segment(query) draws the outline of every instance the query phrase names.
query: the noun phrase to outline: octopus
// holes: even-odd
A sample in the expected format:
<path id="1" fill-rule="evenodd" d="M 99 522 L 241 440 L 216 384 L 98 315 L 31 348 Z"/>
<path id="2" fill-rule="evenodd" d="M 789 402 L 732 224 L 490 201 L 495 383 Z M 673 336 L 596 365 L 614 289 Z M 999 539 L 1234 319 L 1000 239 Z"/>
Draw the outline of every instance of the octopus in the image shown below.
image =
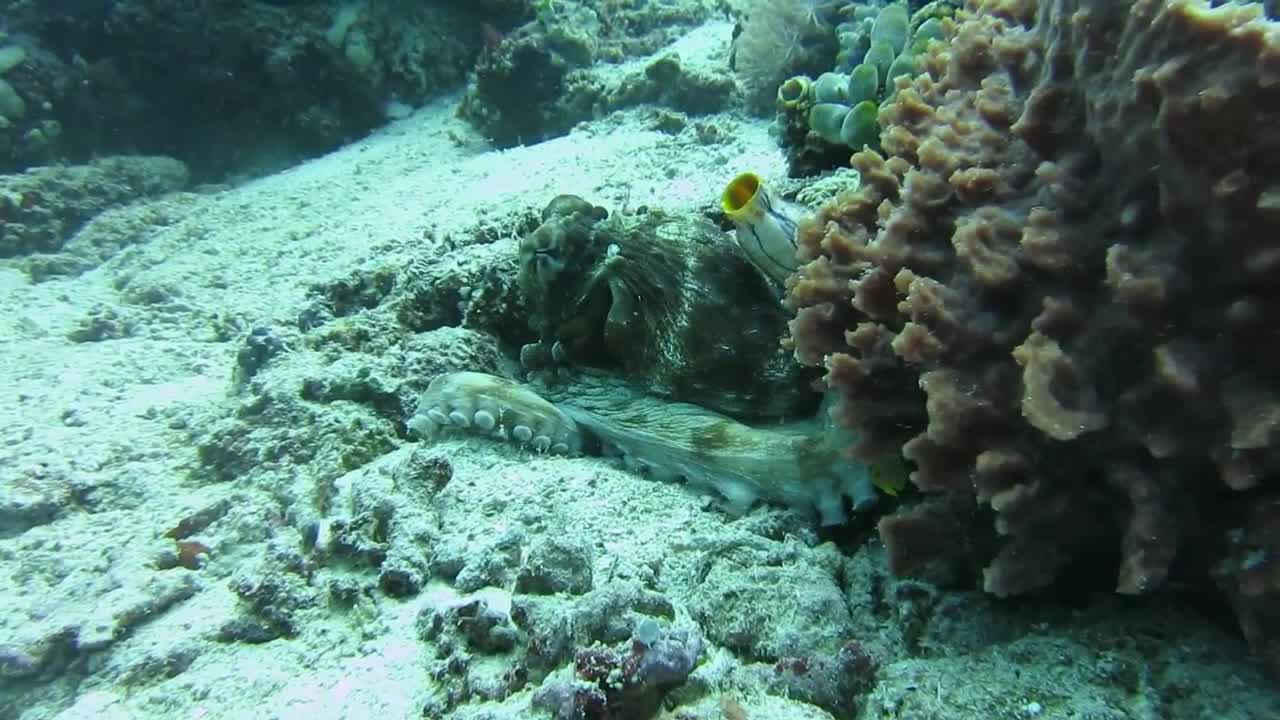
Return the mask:
<path id="1" fill-rule="evenodd" d="M 461 432 L 512 443 L 537 453 L 618 458 L 628 470 L 656 479 L 682 482 L 722 499 L 730 514 L 741 514 L 758 501 L 782 504 L 818 516 L 825 525 L 844 522 L 849 501 L 856 508 L 875 500 L 868 467 L 844 458 L 840 451 L 851 443 L 825 419 L 815 370 L 801 366 L 781 344 L 790 318 L 776 287 L 723 231 L 707 218 L 650 210 L 618 216 L 575 196 L 559 196 L 542 211 L 540 226 L 520 240 L 518 286 L 528 301 L 538 339 L 520 349 L 523 382 L 479 372 L 455 372 L 436 377 L 422 395 L 409 427 L 422 437 Z"/>

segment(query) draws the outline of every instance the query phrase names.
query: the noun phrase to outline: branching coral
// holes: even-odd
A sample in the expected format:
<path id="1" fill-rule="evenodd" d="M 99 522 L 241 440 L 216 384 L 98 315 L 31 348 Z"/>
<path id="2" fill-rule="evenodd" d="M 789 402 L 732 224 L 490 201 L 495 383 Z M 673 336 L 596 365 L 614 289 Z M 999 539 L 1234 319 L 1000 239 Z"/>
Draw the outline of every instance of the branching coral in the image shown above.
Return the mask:
<path id="1" fill-rule="evenodd" d="M 985 587 L 1000 596 L 1025 592 L 1051 583 L 1065 564 L 1099 550 L 1115 555 L 1116 588 L 1129 594 L 1151 590 L 1178 567 L 1203 580 L 1214 561 L 1242 616 L 1263 616 L 1254 627 L 1275 626 L 1280 572 L 1248 573 L 1246 566 L 1275 568 L 1280 549 L 1275 513 L 1248 517 L 1243 508 L 1280 497 L 1280 346 L 1270 340 L 1280 303 L 1280 26 L 1264 19 L 1257 3 L 1212 7 L 1203 0 L 976 0 L 948 26 L 949 44 L 933 44 L 924 58 L 925 72 L 879 111 L 885 157 L 866 151 L 852 158 L 864 181 L 860 191 L 830 204 L 799 232 L 805 266 L 789 283 L 794 348 L 802 361 L 827 367 L 826 383 L 841 395 L 835 418 L 860 433 L 853 454 L 867 461 L 901 451 L 918 466 L 912 478 L 927 499 L 880 523 L 893 567 L 903 572 L 940 559 L 983 562 Z M 993 513 L 997 540 L 976 530 Z"/>

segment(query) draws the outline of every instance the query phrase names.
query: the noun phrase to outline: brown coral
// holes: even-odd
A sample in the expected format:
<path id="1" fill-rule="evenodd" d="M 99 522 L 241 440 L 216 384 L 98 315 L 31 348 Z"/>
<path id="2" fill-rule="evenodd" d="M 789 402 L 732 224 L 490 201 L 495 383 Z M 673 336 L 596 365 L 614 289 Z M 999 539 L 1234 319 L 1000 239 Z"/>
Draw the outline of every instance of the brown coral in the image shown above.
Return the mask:
<path id="1" fill-rule="evenodd" d="M 1097 549 L 1111 552 L 1118 591 L 1141 592 L 1161 584 L 1179 558 L 1227 557 L 1227 531 L 1240 526 L 1273 568 L 1280 560 L 1279 513 L 1252 520 L 1239 509 L 1280 495 L 1280 343 L 1273 340 L 1280 301 L 1280 26 L 1263 18 L 1260 4 L 1211 6 L 1203 0 L 974 0 L 949 28 L 953 40 L 932 46 L 922 76 L 905 82 L 880 114 L 886 158 L 866 151 L 852 158 L 864 181 L 859 193 L 836 200 L 800 229 L 803 269 L 790 281 L 788 300 L 797 312 L 790 339 L 800 360 L 827 367 L 826 383 L 840 395 L 834 417 L 860 434 L 853 455 L 870 461 L 900 450 L 918 466 L 912 481 L 928 494 L 923 503 L 881 523 L 894 569 L 907 571 L 947 556 L 968 562 L 990 542 L 938 542 L 939 533 L 973 532 L 975 499 L 993 511 L 999 550 L 982 558 L 986 590 L 1006 596 L 1050 583 L 1064 564 Z M 1250 608 L 1280 601 L 1280 573 L 1246 573 L 1227 564 L 1218 574 Z"/>

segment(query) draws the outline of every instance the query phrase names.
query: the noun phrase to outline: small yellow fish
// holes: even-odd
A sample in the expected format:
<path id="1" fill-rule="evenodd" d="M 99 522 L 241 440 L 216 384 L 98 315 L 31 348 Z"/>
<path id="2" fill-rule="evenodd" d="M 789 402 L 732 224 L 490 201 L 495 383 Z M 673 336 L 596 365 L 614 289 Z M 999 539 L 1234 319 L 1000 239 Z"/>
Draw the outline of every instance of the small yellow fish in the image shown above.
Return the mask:
<path id="1" fill-rule="evenodd" d="M 875 487 L 885 494 L 896 498 L 903 489 L 907 488 L 910 471 L 906 460 L 900 457 L 875 463 L 869 466 L 871 480 Z"/>

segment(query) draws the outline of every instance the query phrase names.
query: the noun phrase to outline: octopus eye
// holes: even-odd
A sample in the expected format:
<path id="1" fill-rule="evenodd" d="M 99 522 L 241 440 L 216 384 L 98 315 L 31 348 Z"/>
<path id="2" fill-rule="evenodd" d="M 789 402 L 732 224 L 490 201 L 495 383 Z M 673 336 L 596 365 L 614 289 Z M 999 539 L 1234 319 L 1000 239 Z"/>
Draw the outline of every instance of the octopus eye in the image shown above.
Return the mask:
<path id="1" fill-rule="evenodd" d="M 551 283 L 564 267 L 564 263 L 551 252 L 547 250 L 535 252 L 533 259 L 533 267 L 535 276 L 539 282 L 545 285 Z"/>
<path id="2" fill-rule="evenodd" d="M 522 274 L 535 283 L 545 286 L 551 283 L 565 269 L 565 239 L 564 234 L 544 224 L 532 233 L 521 240 L 519 248 Z"/>
<path id="3" fill-rule="evenodd" d="M 539 256 L 546 254 L 549 250 L 535 237 L 526 237 L 521 240 L 518 249 L 520 261 L 522 266 L 528 266 L 536 262 Z"/>

